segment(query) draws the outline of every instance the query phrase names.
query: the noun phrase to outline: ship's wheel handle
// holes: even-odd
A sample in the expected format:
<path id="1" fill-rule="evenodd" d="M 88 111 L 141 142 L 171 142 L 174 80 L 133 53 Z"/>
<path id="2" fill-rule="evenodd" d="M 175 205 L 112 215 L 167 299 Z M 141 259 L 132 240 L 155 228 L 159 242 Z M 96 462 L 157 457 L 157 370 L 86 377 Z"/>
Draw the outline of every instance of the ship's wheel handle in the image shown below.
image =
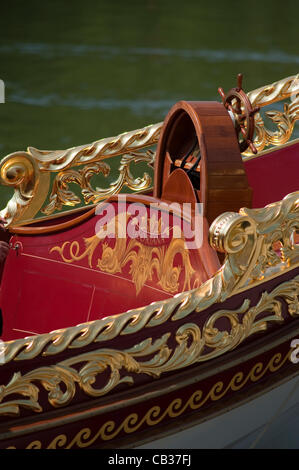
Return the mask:
<path id="1" fill-rule="evenodd" d="M 239 141 L 240 151 L 242 153 L 249 147 L 254 154 L 256 154 L 257 150 L 253 142 L 254 131 L 255 127 L 255 121 L 254 117 L 255 113 L 259 111 L 260 107 L 252 107 L 251 103 L 247 95 L 242 88 L 243 74 L 238 74 L 237 79 L 237 87 L 231 89 L 225 94 L 222 88 L 219 88 L 218 91 L 222 99 L 223 104 L 228 110 L 232 112 L 235 120 L 235 126 L 237 137 Z"/>

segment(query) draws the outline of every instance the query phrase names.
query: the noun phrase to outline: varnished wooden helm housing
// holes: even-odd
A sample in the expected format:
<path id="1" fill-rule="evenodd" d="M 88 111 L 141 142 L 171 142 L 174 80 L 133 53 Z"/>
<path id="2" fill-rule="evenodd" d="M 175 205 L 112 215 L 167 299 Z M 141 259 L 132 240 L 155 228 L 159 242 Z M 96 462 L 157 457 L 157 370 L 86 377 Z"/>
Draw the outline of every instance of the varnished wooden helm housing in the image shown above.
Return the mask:
<path id="1" fill-rule="evenodd" d="M 155 173 L 154 196 L 163 199 L 163 191 L 171 173 L 176 170 L 175 162 L 184 158 L 197 139 L 201 155 L 201 160 L 198 169 L 200 173 L 200 188 L 194 188 L 199 202 L 203 203 L 205 216 L 210 224 L 220 214 L 227 211 L 237 211 L 242 207 L 251 207 L 252 195 L 252 190 L 249 186 L 242 159 L 233 123 L 228 112 L 222 104 L 217 102 L 192 102 L 180 101 L 172 107 L 165 119 L 158 145 L 155 166 Z M 176 189 L 178 195 L 180 201 L 183 188 L 179 184 Z"/>

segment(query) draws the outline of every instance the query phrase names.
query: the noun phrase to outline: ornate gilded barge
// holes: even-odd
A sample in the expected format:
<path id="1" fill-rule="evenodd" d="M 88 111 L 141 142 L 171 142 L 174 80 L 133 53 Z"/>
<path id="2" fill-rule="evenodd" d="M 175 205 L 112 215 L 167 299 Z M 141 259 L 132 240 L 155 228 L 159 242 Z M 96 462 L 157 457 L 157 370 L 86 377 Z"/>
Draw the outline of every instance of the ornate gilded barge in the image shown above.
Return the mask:
<path id="1" fill-rule="evenodd" d="M 240 77 L 237 86 L 225 94 L 221 89 L 222 102 L 178 102 L 170 111 L 162 123 L 62 151 L 44 151 L 32 148 L 6 156 L 0 163 L 1 184 L 13 187 L 13 195 L 1 214 L 7 228 L 2 237 L 10 242 L 10 250 L 3 269 L 1 285 L 2 346 L 0 358 L 0 448 L 125 448 L 149 445 L 178 446 L 176 438 L 189 429 L 198 436 L 198 448 L 207 444 L 201 433 L 207 423 L 225 416 L 228 424 L 232 412 L 247 407 L 261 419 L 261 410 L 256 403 L 274 391 L 293 383 L 299 372 L 296 348 L 299 344 L 299 139 L 290 140 L 299 116 L 299 78 L 293 76 L 247 94 L 243 92 Z M 186 244 L 186 235 L 174 236 L 177 225 L 184 220 L 190 232 L 199 202 L 201 206 L 201 247 Z M 264 107 L 284 101 L 283 109 L 264 112 Z M 105 225 L 96 225 L 110 209 L 114 212 Z M 191 206 L 189 218 L 179 211 L 187 202 Z M 168 204 L 168 226 L 163 225 L 162 214 Z M 118 161 L 117 179 L 109 173 Z M 133 176 L 133 165 L 140 166 L 139 177 Z M 136 220 L 136 206 L 146 211 Z M 267 128 L 267 118 L 276 126 L 275 130 Z M 241 438 L 245 431 L 241 430 L 234 438 Z M 128 236 L 129 226 L 136 236 Z M 259 426 L 268 424 L 266 416 Z M 107 180 L 106 188 L 97 186 Z M 118 229 L 111 235 L 111 226 Z M 105 236 L 98 236 L 105 229 Z"/>

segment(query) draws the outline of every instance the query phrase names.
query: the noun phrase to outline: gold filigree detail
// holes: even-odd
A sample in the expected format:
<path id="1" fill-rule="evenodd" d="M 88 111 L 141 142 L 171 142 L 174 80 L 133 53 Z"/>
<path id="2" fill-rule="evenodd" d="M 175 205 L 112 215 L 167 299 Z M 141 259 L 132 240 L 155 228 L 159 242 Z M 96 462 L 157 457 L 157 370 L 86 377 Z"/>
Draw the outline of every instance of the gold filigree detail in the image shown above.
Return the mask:
<path id="1" fill-rule="evenodd" d="M 251 273 L 251 280 L 262 279 L 266 276 L 268 271 L 282 264 L 289 266 L 298 262 L 299 252 L 299 246 L 295 241 L 295 234 L 299 227 L 299 192 L 295 192 L 287 196 L 279 203 L 270 204 L 264 208 L 260 209 L 251 209 L 243 208 L 240 212 L 256 222 L 259 239 L 259 249 L 256 253 L 256 265 Z"/>
<path id="2" fill-rule="evenodd" d="M 42 210 L 49 217 L 54 211 L 61 210 L 63 205 L 72 206 L 81 203 L 97 202 L 119 192 L 125 186 L 134 191 L 140 192 L 151 188 L 152 184 L 150 176 L 146 173 L 140 178 L 135 178 L 131 175 L 129 167 L 131 162 L 144 161 L 151 167 L 155 157 L 155 147 L 159 138 L 163 123 L 161 122 L 133 131 L 124 133 L 115 137 L 102 139 L 89 144 L 62 150 L 53 151 L 41 150 L 29 146 L 27 152 L 17 152 L 8 156 L 2 161 L 1 165 L 8 160 L 12 160 L 11 167 L 21 154 L 28 160 L 35 162 L 35 174 L 33 183 L 34 189 L 28 198 L 28 192 L 21 189 L 18 181 L 7 183 L 8 179 L 4 177 L 2 183 L 12 185 L 15 189 L 15 193 L 2 213 L 2 217 L 6 217 L 7 225 L 12 225 L 31 220 L 45 204 L 48 194 L 51 173 L 56 173 L 50 196 L 50 200 Z M 299 93 L 296 87 L 297 75 L 279 81 L 248 93 L 249 98 L 254 106 L 264 106 L 293 96 L 291 103 L 285 105 L 284 111 L 268 111 L 268 117 L 278 126 L 278 131 L 272 132 L 266 128 L 260 113 L 256 114 L 256 135 L 254 143 L 259 151 L 269 145 L 282 145 L 290 138 L 299 115 Z M 91 188 L 89 176 L 87 181 L 82 172 L 95 174 L 101 166 L 93 165 L 105 160 L 116 157 L 123 155 L 116 180 L 106 188 Z M 68 182 L 74 182 L 80 186 L 84 201 L 66 187 Z M 74 171 L 71 167 L 86 165 L 86 170 Z M 139 152 L 147 147 L 153 149 L 146 152 Z M 247 151 L 244 156 L 252 154 Z"/>
<path id="3" fill-rule="evenodd" d="M 41 211 L 47 215 L 51 214 L 57 210 L 61 210 L 63 205 L 74 206 L 81 203 L 81 199 L 68 189 L 67 183 L 75 183 L 80 186 L 83 197 L 86 204 L 99 202 L 106 199 L 110 196 L 117 194 L 126 186 L 132 191 L 137 192 L 141 192 L 146 190 L 151 187 L 152 179 L 148 173 L 144 173 L 143 177 L 134 178 L 130 170 L 131 163 L 137 163 L 144 162 L 151 166 L 154 160 L 154 155 L 151 151 L 128 154 L 124 155 L 121 159 L 118 171 L 119 172 L 117 180 L 111 183 L 107 189 L 99 188 L 93 189 L 89 181 L 93 175 L 102 172 L 106 178 L 110 172 L 110 167 L 106 162 L 102 161 L 86 165 L 83 169 L 78 171 L 71 169 L 60 171 L 55 178 L 50 197 L 50 203 Z"/>
<path id="4" fill-rule="evenodd" d="M 222 270 L 222 286 L 233 282 L 233 292 L 235 293 L 242 288 L 247 288 L 264 279 L 271 276 L 274 272 L 280 272 L 299 263 L 299 246 L 295 243 L 294 234 L 299 227 L 299 192 L 295 192 L 288 195 L 281 201 L 267 205 L 264 209 L 241 209 L 239 214 L 233 213 L 224 213 L 213 222 L 210 229 L 210 243 L 217 250 L 228 254 Z"/>
<path id="5" fill-rule="evenodd" d="M 298 213 L 299 203 L 299 191 L 286 196 L 283 200 L 260 209 L 243 212 L 243 215 L 235 213 L 226 213 L 219 217 L 210 228 L 210 236 L 212 245 L 217 249 L 226 253 L 226 258 L 222 267 L 214 276 L 199 287 L 190 291 L 180 293 L 169 299 L 155 302 L 149 305 L 113 316 L 45 334 L 17 340 L 5 343 L 5 358 L 6 362 L 13 360 L 29 360 L 41 354 L 46 355 L 58 354 L 68 348 L 80 348 L 95 342 L 108 341 L 120 335 L 126 335 L 133 334 L 145 328 L 161 325 L 170 320 L 175 321 L 186 317 L 195 311 L 200 312 L 214 304 L 223 301 L 232 296 L 282 274 L 299 266 L 299 244 L 295 242 L 294 232 L 299 223 Z M 279 240 L 279 249 L 273 247 L 275 240 Z"/>
<path id="6" fill-rule="evenodd" d="M 158 142 L 159 137 L 163 123 L 159 123 L 147 126 L 141 129 L 123 133 L 115 137 L 105 138 L 89 144 L 71 148 L 66 150 L 50 151 L 39 150 L 29 146 L 28 151 L 37 162 L 42 170 L 55 171 L 60 171 L 71 167 L 94 162 L 126 154 L 130 155 L 143 148 L 152 146 Z"/>
<path id="7" fill-rule="evenodd" d="M 272 131 L 266 128 L 264 120 L 259 112 L 255 116 L 255 128 L 256 136 L 253 142 L 259 153 L 267 146 L 279 146 L 285 144 L 290 138 L 293 132 L 296 121 L 299 120 L 299 75 L 295 75 L 287 78 L 249 93 L 247 93 L 253 107 L 257 106 L 262 107 L 287 98 L 292 97 L 290 103 L 285 103 L 283 111 L 275 110 L 268 111 L 264 114 L 277 126 L 277 131 Z M 250 149 L 243 153 L 244 156 L 253 155 Z"/>
<path id="8" fill-rule="evenodd" d="M 130 413 L 118 426 L 115 421 L 111 420 L 107 421 L 101 425 L 97 432 L 95 432 L 93 436 L 90 428 L 82 428 L 69 442 L 66 434 L 60 434 L 53 439 L 47 447 L 49 449 L 65 448 L 69 449 L 75 446 L 82 448 L 86 448 L 92 445 L 99 439 L 104 442 L 113 440 L 122 432 L 126 434 L 131 434 L 136 432 L 143 426 L 153 427 L 157 425 L 167 418 L 175 419 L 181 416 L 188 410 L 196 411 L 204 406 L 208 401 L 215 402 L 220 400 L 229 392 L 239 392 L 248 382 L 256 383 L 264 377 L 266 373 L 275 373 L 289 360 L 292 350 L 290 350 L 284 357 L 279 352 L 273 355 L 266 365 L 262 362 L 256 363 L 246 375 L 240 370 L 233 376 L 227 384 L 219 380 L 213 384 L 206 394 L 200 389 L 196 390 L 187 400 L 177 397 L 169 404 L 164 407 L 157 405 L 150 407 L 142 417 L 137 413 Z M 36 440 L 27 445 L 26 449 L 39 449 L 43 448 L 42 441 Z M 10 445 L 10 449 L 15 447 Z"/>
<path id="9" fill-rule="evenodd" d="M 42 408 L 38 401 L 39 387 L 32 382 L 39 382 L 48 393 L 49 403 L 54 407 L 60 407 L 69 404 L 76 392 L 76 383 L 88 396 L 97 397 L 104 395 L 121 383 L 133 383 L 132 376 L 121 377 L 120 372 L 122 368 L 130 372 L 143 373 L 156 377 L 161 374 L 160 368 L 168 358 L 171 352 L 166 345 L 169 334 L 166 334 L 153 343 L 150 338 L 125 351 L 120 351 L 109 349 L 102 349 L 82 354 L 60 362 L 54 366 L 38 368 L 23 375 L 19 372 L 15 373 L 7 386 L 0 386 L 0 415 L 7 414 L 19 414 L 21 406 L 41 413 Z M 110 367 L 110 377 L 102 388 L 94 388 L 96 377 L 106 371 Z M 152 359 L 140 363 L 136 358 L 155 354 Z M 11 395 L 22 395 L 21 399 L 15 398 L 7 402 L 7 397 Z M 84 364 L 78 371 L 74 366 Z"/>
<path id="10" fill-rule="evenodd" d="M 295 95 L 299 92 L 298 88 L 299 84 L 299 74 L 292 76 L 288 77 L 269 85 L 261 87 L 253 91 L 247 93 L 248 98 L 254 107 L 257 106 L 263 107 L 271 104 L 288 98 Z"/>
<path id="11" fill-rule="evenodd" d="M 134 380 L 131 374 L 146 374 L 155 378 L 160 377 L 164 373 L 178 370 L 202 362 L 216 358 L 225 353 L 234 349 L 252 335 L 267 330 L 269 324 L 282 322 L 282 298 L 288 305 L 288 311 L 291 316 L 299 316 L 299 275 L 297 277 L 278 286 L 270 293 L 264 292 L 256 306 L 250 306 L 250 301 L 246 298 L 240 308 L 233 311 L 224 309 L 214 313 L 207 319 L 202 328 L 193 323 L 187 323 L 181 326 L 175 334 L 176 347 L 171 349 L 172 337 L 171 333 L 167 333 L 153 342 L 150 337 L 126 350 L 101 349 L 78 355 L 52 366 L 39 368 L 22 376 L 20 372 L 15 373 L 10 383 L 6 386 L 0 386 L 0 414 L 12 414 L 19 413 L 20 407 L 24 406 L 35 411 L 43 411 L 38 401 L 38 387 L 31 382 L 39 382 L 48 392 L 48 398 L 51 405 L 56 407 L 66 405 L 72 400 L 76 392 L 76 383 L 87 395 L 95 397 L 103 396 L 122 383 L 133 384 Z M 110 368 L 110 376 L 106 380 L 106 384 L 100 388 L 94 388 L 97 378 Z M 228 330 L 219 330 L 216 323 L 223 319 L 227 320 L 230 326 Z M 14 400 L 2 402 L 8 395 L 16 395 L 27 396 L 28 400 L 14 398 Z M 75 366 L 79 364 L 83 364 L 78 372 Z M 131 375 L 122 375 L 120 371 L 125 371 Z"/>
<path id="12" fill-rule="evenodd" d="M 149 149 L 140 153 L 140 149 L 153 146 L 157 143 L 163 123 L 159 123 L 133 131 L 124 133 L 115 137 L 102 139 L 91 144 L 76 147 L 61 151 L 43 151 L 29 146 L 27 152 L 16 152 L 5 157 L 1 162 L 0 170 L 3 166 L 1 183 L 14 187 L 15 193 L 4 209 L 0 213 L 6 220 L 7 225 L 18 224 L 32 220 L 45 203 L 49 190 L 51 172 L 57 173 L 50 194 L 50 201 L 42 210 L 47 216 L 60 209 L 63 205 L 72 206 L 81 203 L 81 199 L 68 189 L 68 182 L 77 183 L 81 188 L 81 192 L 86 203 L 99 201 L 119 192 L 125 186 L 134 191 L 138 192 L 150 189 L 152 182 L 150 175 L 146 173 L 141 177 L 134 177 L 129 169 L 132 162 L 138 163 L 142 162 L 152 166 L 155 153 Z M 90 178 L 101 170 L 106 177 L 110 167 L 107 162 L 102 161 L 122 155 L 116 180 L 110 184 L 108 188 L 91 188 Z M 79 171 L 71 169 L 72 166 L 88 165 Z M 21 178 L 10 177 L 13 173 L 25 176 Z M 8 177 L 5 174 L 9 165 L 9 172 Z M 29 169 L 31 164 L 33 170 Z"/>
<path id="13" fill-rule="evenodd" d="M 142 243 L 142 239 L 130 238 L 128 244 L 126 238 L 116 237 L 114 247 L 109 246 L 108 244 L 99 233 L 89 238 L 84 238 L 85 249 L 81 250 L 79 241 L 75 240 L 71 242 L 67 241 L 60 246 L 52 247 L 49 253 L 58 252 L 64 262 L 72 263 L 88 257 L 88 264 L 90 268 L 94 267 L 93 258 L 96 250 L 100 245 L 102 250 L 102 254 L 97 260 L 96 267 L 103 272 L 111 274 L 123 272 L 123 268 L 130 264 L 130 269 L 129 274 L 136 287 L 136 294 L 138 295 L 145 284 L 148 280 L 152 280 L 155 272 L 159 284 L 164 291 L 171 293 L 176 293 L 179 289 L 179 280 L 181 272 L 183 271 L 183 289 L 191 289 L 191 278 L 195 271 L 191 265 L 189 252 L 186 248 L 184 239 L 178 238 L 172 238 L 168 246 L 164 245 L 160 246 L 152 246 Z M 174 266 L 174 259 L 176 255 L 180 255 L 182 262 L 182 266 Z M 109 223 L 114 227 L 118 227 L 119 219 L 117 215 Z M 151 216 L 147 222 L 156 221 L 156 217 Z M 126 218 L 128 223 L 128 214 Z"/>
<path id="14" fill-rule="evenodd" d="M 2 160 L 0 164 L 0 184 L 14 188 L 14 192 L 13 196 L 9 201 L 5 209 L 0 212 L 0 216 L 4 219 L 8 226 L 13 221 L 19 223 L 25 219 L 33 217 L 39 210 L 47 194 L 49 186 L 49 175 L 40 173 L 38 166 L 34 159 L 27 152 L 18 152 L 9 155 Z"/>
<path id="15" fill-rule="evenodd" d="M 41 211 L 47 215 L 53 214 L 52 213 L 57 210 L 61 210 L 64 205 L 74 206 L 81 203 L 81 198 L 79 197 L 69 190 L 68 183 L 76 183 L 81 187 L 83 196 L 86 203 L 94 202 L 94 196 L 95 192 L 90 185 L 90 179 L 96 174 L 101 172 L 104 176 L 108 176 L 110 169 L 109 165 L 104 162 L 97 162 L 93 164 L 87 165 L 82 169 L 78 171 L 71 169 L 58 173 L 54 181 L 49 199 L 50 199 L 49 204 Z"/>
<path id="16" fill-rule="evenodd" d="M 39 150 L 33 147 L 29 147 L 28 151 L 38 163 L 41 169 L 51 171 L 57 171 L 74 166 L 93 162 L 123 154 L 129 154 L 139 149 L 155 145 L 158 141 L 163 123 L 161 122 L 137 130 L 121 134 L 117 137 L 102 139 L 91 144 L 71 148 L 66 150 L 58 151 L 47 151 Z M 247 93 L 253 107 L 258 106 L 262 107 L 298 94 L 298 75 L 294 75 Z"/>

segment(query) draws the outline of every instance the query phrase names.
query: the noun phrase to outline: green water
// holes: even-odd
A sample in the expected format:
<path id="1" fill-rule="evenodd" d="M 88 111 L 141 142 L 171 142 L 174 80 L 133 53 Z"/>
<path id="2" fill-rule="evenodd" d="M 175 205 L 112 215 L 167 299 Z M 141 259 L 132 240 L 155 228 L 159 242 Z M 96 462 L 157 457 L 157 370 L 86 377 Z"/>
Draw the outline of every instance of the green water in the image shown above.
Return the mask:
<path id="1" fill-rule="evenodd" d="M 220 99 L 216 90 L 220 85 L 226 90 L 234 86 L 237 73 L 244 72 L 244 89 L 248 91 L 299 72 L 298 28 L 299 14 L 299 3 L 293 0 L 237 2 L 220 0 L 208 1 L 149 0 L 129 1 L 20 1 L 16 0 L 10 3 L 1 3 L 0 51 L 1 67 L 0 77 L 6 84 L 5 104 L 0 104 L 0 158 L 11 152 L 25 149 L 29 145 L 42 149 L 61 149 L 93 141 L 162 120 L 172 104 L 181 99 L 200 100 Z"/>

